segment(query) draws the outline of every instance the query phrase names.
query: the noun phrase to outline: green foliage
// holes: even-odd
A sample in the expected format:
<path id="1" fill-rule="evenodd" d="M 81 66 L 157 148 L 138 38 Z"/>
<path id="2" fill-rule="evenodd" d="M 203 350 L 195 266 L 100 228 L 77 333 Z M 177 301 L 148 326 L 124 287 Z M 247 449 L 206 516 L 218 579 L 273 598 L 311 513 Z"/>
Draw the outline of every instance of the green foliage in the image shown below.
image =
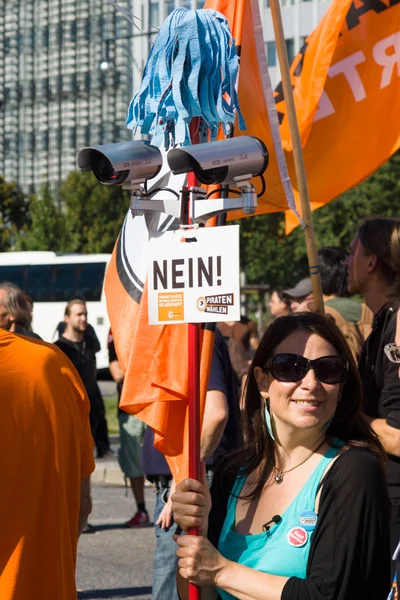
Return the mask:
<path id="1" fill-rule="evenodd" d="M 129 205 L 129 195 L 119 187 L 105 186 L 99 183 L 91 173 L 72 172 L 60 188 L 61 209 L 57 207 L 49 187 L 45 186 L 37 198 L 26 199 L 14 183 L 7 183 L 0 177 L 0 250 L 46 250 L 90 253 L 111 252 L 120 230 Z M 286 237 L 284 230 L 284 213 L 275 213 L 240 220 L 242 269 L 246 271 L 247 283 L 278 285 L 291 285 L 308 273 L 307 261 L 303 231 L 299 227 Z M 364 182 L 313 213 L 317 246 L 337 245 L 347 248 L 356 232 L 358 222 L 367 215 L 398 216 L 398 204 L 400 197 L 400 151 Z"/>
<path id="2" fill-rule="evenodd" d="M 66 239 L 66 234 L 64 218 L 60 209 L 56 207 L 49 185 L 44 185 L 39 195 L 33 197 L 30 207 L 30 216 L 31 222 L 29 227 L 19 234 L 16 245 L 18 250 L 26 250 L 37 251 L 41 250 L 62 251 L 65 249 Z"/>
<path id="3" fill-rule="evenodd" d="M 72 172 L 61 186 L 60 193 L 66 226 L 67 242 L 68 251 L 87 253 L 111 252 L 119 233 L 129 205 L 129 195 L 119 187 L 106 186 L 99 183 L 92 173 L 86 173 Z"/>
<path id="4" fill-rule="evenodd" d="M 129 196 L 118 187 L 111 187 L 100 184 L 92 174 L 72 172 L 60 186 L 61 207 L 57 206 L 52 192 L 49 186 L 44 186 L 38 197 L 34 197 L 31 204 L 31 226 L 23 230 L 17 238 L 16 246 L 18 250 L 51 250 L 57 252 L 101 253 L 111 252 L 121 228 L 129 203 Z"/>
<path id="5" fill-rule="evenodd" d="M 16 240 L 19 235 L 28 229 L 30 221 L 29 210 L 30 201 L 19 189 L 15 182 L 7 182 L 0 175 L 0 251 L 16 250 Z"/>
<path id="6" fill-rule="evenodd" d="M 280 285 L 292 285 L 309 272 L 303 231 L 298 227 L 287 237 L 284 233 L 284 213 L 276 213 L 238 220 L 241 231 L 241 252 L 242 268 L 246 273 L 248 283 L 269 283 L 272 287 Z M 369 178 L 358 186 L 350 190 L 332 202 L 313 213 L 317 247 L 332 245 L 347 248 L 354 236 L 359 222 L 366 216 L 398 216 L 399 212 L 398 206 L 400 198 L 400 152 L 397 152 L 394 156 Z"/>

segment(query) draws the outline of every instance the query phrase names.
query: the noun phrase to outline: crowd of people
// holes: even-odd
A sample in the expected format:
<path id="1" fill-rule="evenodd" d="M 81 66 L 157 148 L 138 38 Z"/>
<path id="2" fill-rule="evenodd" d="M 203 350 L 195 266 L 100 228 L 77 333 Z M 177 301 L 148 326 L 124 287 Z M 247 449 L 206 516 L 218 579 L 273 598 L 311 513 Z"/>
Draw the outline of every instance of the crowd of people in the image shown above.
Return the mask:
<path id="1" fill-rule="evenodd" d="M 137 511 L 124 525 L 134 528 L 154 523 L 156 535 L 152 600 L 188 599 L 188 581 L 202 587 L 202 600 L 323 600 L 383 600 L 397 593 L 394 559 L 400 540 L 400 393 L 398 308 L 400 295 L 400 219 L 368 218 L 360 226 L 348 251 L 337 247 L 324 247 L 318 251 L 325 315 L 317 309 L 310 276 L 271 292 L 269 305 L 271 321 L 262 336 L 245 316 L 239 323 L 221 323 L 217 325 L 201 437 L 202 481 L 187 479 L 175 483 L 163 455 L 154 448 L 154 432 L 118 407 L 120 435 L 119 464 L 132 489 Z M 98 458 L 110 453 L 104 404 L 96 379 L 96 353 L 101 346 L 88 322 L 87 306 L 81 297 L 69 301 L 54 345 L 32 338 L 32 303 L 17 287 L 5 282 L 0 285 L 0 341 L 4 363 L 0 380 L 4 408 L 1 439 L 6 484 L 0 500 L 1 512 L 7 522 L 0 550 L 0 598 L 18 600 L 76 597 L 74 572 L 79 533 L 92 531 L 87 521 L 91 511 L 90 475 L 94 468 L 94 442 Z M 110 371 L 121 396 L 124 377 L 110 332 L 108 343 Z M 145 478 L 154 485 L 157 500 L 154 517 L 147 512 L 144 490 Z M 190 527 L 199 527 L 200 536 L 185 535 Z"/>

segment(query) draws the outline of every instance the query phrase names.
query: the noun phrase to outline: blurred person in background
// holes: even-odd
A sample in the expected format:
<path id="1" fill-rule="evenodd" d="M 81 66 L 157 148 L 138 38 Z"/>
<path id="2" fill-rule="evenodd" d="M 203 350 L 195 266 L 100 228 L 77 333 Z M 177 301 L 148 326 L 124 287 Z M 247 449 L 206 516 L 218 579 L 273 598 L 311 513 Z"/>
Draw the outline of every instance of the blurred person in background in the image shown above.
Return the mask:
<path id="1" fill-rule="evenodd" d="M 366 304 L 358 302 L 350 297 L 347 287 L 347 269 L 344 263 L 347 258 L 347 253 L 343 248 L 332 246 L 319 248 L 317 253 L 320 270 L 321 282 L 325 311 L 332 316 L 348 342 L 356 361 L 360 358 L 362 348 L 371 331 L 373 318 L 373 314 Z"/>
<path id="2" fill-rule="evenodd" d="M 290 298 L 290 308 L 293 313 L 315 311 L 316 308 L 313 295 L 311 277 L 301 279 L 293 288 L 284 289 L 283 293 Z"/>
<path id="3" fill-rule="evenodd" d="M 32 307 L 29 303 L 27 297 L 19 287 L 9 282 L 2 282 L 0 285 L 0 327 L 9 331 L 37 339 L 41 339 L 40 336 L 33 332 L 31 327 L 32 319 Z"/>
<path id="4" fill-rule="evenodd" d="M 110 446 L 107 421 L 105 415 L 104 402 L 96 380 L 95 385 L 97 388 L 97 394 L 101 399 L 102 409 L 99 414 L 98 420 L 94 436 L 97 454 L 97 458 L 104 458 L 115 455 Z M 101 345 L 93 326 L 86 321 L 86 327 L 83 332 L 83 339 L 88 346 L 90 347 L 93 354 L 97 354 L 101 349 Z M 55 333 L 57 333 L 59 338 L 63 335 L 66 327 L 66 323 L 65 320 L 58 323 Z M 85 305 L 85 301 L 82 296 L 77 296 L 68 301 L 71 305 L 76 302 Z M 97 367 L 96 369 L 96 377 L 97 375 Z"/>
<path id="5" fill-rule="evenodd" d="M 137 505 L 137 510 L 130 520 L 125 523 L 125 527 L 135 528 L 142 527 L 150 523 L 150 519 L 145 505 L 144 488 L 144 479 L 142 465 L 142 450 L 145 428 L 145 424 L 136 417 L 127 413 L 118 407 L 118 419 L 120 435 L 120 446 L 118 454 L 119 465 L 126 479 L 129 479 L 133 495 Z M 112 331 L 110 330 L 108 339 L 109 369 L 112 377 L 117 384 L 118 400 L 118 405 L 121 397 L 124 376 L 124 373 L 120 365 L 116 352 Z"/>
<path id="6" fill-rule="evenodd" d="M 360 226 L 350 246 L 350 253 L 345 262 L 348 272 L 348 290 L 350 294 L 363 294 L 366 304 L 375 313 L 371 333 L 364 345 L 359 363 L 359 369 L 363 386 L 363 410 L 375 432 L 379 437 L 388 456 L 386 471 L 392 508 L 391 521 L 392 553 L 400 540 L 400 381 L 398 375 L 398 365 L 390 361 L 384 351 L 385 346 L 396 340 L 396 320 L 400 294 L 400 218 L 366 218 Z"/>
<path id="7" fill-rule="evenodd" d="M 268 304 L 271 315 L 275 318 L 291 314 L 291 310 L 290 305 L 291 305 L 291 301 L 290 297 L 286 295 L 281 287 L 277 287 L 272 291 L 270 299 Z"/>
<path id="8" fill-rule="evenodd" d="M 256 323 L 242 314 L 240 321 L 222 322 L 217 323 L 217 328 L 222 334 L 227 344 L 230 359 L 233 369 L 240 381 L 248 372 L 250 362 L 258 345 L 258 336 Z"/>

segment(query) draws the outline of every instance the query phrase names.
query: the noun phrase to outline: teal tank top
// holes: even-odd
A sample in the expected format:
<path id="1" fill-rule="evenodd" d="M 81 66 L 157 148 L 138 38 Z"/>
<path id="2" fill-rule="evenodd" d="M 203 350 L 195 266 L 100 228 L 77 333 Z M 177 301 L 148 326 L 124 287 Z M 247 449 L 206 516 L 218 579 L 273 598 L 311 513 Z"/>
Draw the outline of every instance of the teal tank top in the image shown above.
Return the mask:
<path id="1" fill-rule="evenodd" d="M 243 487 L 246 477 L 241 475 L 237 477 L 228 501 L 227 513 L 218 543 L 218 550 L 227 559 L 254 569 L 258 571 L 280 576 L 305 578 L 312 534 L 317 518 L 314 512 L 317 490 L 321 479 L 330 461 L 336 456 L 341 448 L 329 448 L 301 490 L 281 516 L 281 521 L 271 525 L 269 531 L 253 535 L 245 535 L 234 532 L 237 498 Z M 218 589 L 218 593 L 222 600 L 236 600 L 234 596 L 225 591 Z"/>

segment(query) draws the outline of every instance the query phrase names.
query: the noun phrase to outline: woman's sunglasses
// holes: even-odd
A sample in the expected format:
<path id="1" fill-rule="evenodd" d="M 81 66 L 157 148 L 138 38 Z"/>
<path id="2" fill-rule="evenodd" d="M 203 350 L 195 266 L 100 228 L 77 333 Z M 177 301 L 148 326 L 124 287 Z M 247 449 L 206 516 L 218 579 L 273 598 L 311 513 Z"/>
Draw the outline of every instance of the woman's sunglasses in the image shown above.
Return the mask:
<path id="1" fill-rule="evenodd" d="M 276 355 L 268 360 L 262 371 L 269 371 L 274 378 L 283 382 L 299 382 L 304 378 L 310 369 L 313 369 L 316 376 L 320 382 L 328 384 L 344 383 L 348 370 L 348 363 L 345 358 L 338 356 L 325 356 L 314 360 L 310 360 L 300 355 L 288 353 L 282 353 Z"/>

